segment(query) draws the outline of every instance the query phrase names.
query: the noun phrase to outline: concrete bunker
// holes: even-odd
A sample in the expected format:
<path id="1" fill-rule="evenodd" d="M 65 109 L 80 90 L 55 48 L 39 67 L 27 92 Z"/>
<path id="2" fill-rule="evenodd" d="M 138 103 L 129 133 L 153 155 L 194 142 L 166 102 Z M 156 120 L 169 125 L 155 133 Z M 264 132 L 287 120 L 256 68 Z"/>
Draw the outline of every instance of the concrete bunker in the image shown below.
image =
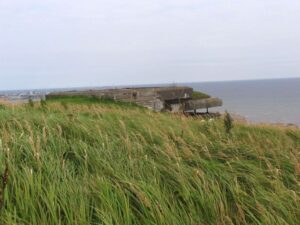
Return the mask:
<path id="1" fill-rule="evenodd" d="M 200 97 L 195 98 L 195 96 L 193 88 L 187 87 L 182 87 L 152 87 L 130 88 L 109 89 L 97 90 L 72 91 L 62 92 L 54 92 L 47 95 L 46 98 L 49 99 L 61 96 L 91 96 L 99 98 L 109 98 L 118 101 L 132 102 L 150 109 L 157 111 L 186 112 L 190 112 L 191 111 L 196 113 L 198 109 L 207 109 L 214 107 L 222 106 L 222 100 L 218 98 L 213 98 L 205 94 L 199 98 Z"/>

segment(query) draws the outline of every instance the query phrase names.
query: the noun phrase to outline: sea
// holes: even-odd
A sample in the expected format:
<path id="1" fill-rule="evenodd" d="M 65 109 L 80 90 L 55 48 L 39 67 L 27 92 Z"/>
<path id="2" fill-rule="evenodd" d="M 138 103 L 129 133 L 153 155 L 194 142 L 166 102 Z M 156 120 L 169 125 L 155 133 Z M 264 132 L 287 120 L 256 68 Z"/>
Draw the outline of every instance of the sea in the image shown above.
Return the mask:
<path id="1" fill-rule="evenodd" d="M 300 78 L 291 78 L 287 79 L 258 80 L 240 81 L 207 82 L 191 83 L 184 84 L 194 88 L 194 90 L 201 91 L 222 99 L 223 103 L 223 107 L 216 108 L 212 111 L 227 111 L 234 114 L 239 115 L 251 122 L 258 123 L 273 123 L 292 124 L 300 126 Z"/>
<path id="2" fill-rule="evenodd" d="M 227 111 L 235 115 L 238 115 L 250 122 L 259 123 L 273 123 L 292 124 L 300 126 L 300 78 L 289 78 L 287 79 L 252 80 L 246 81 L 230 81 L 208 82 L 181 83 L 176 85 L 180 86 L 182 85 L 191 87 L 195 90 L 207 93 L 212 96 L 222 98 L 224 106 L 210 109 L 211 112 L 223 112 Z M 113 87 L 92 87 L 78 88 L 56 89 L 51 89 L 31 90 L 35 93 L 44 94 L 55 91 L 79 90 L 86 89 L 118 88 L 115 86 Z M 30 90 L 21 90 L 19 91 L 0 91 L 0 94 L 18 95 L 23 92 L 27 92 Z M 141 86 L 169 86 L 174 84 L 156 84 L 154 85 L 138 85 Z"/>

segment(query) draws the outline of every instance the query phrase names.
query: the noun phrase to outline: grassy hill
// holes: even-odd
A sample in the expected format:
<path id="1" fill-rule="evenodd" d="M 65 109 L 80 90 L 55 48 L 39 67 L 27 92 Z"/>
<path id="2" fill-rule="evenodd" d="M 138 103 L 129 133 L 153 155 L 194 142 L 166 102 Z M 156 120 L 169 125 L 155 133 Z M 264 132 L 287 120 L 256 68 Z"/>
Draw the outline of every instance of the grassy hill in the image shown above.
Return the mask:
<path id="1" fill-rule="evenodd" d="M 157 113 L 129 104 L 81 98 L 66 98 L 53 100 L 32 106 L 0 106 L 0 174 L 4 175 L 0 183 L 0 224 L 77 225 L 90 224 L 139 225 L 178 225 L 189 224 L 196 225 L 267 224 L 271 225 L 280 224 L 298 225 L 300 220 L 300 130 L 266 126 L 251 126 L 243 124 L 235 124 L 231 134 L 226 134 L 222 120 L 208 121 L 165 113 Z"/>

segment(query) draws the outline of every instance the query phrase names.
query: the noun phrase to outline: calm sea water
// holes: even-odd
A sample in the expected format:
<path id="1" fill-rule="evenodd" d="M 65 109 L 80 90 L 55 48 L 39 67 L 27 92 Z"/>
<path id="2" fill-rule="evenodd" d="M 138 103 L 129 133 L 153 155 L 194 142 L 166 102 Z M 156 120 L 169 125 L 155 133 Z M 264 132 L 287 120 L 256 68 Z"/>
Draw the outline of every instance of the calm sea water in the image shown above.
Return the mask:
<path id="1" fill-rule="evenodd" d="M 300 125 L 300 78 L 295 78 L 291 79 L 262 80 L 248 81 L 238 81 L 216 82 L 191 83 L 187 84 L 196 90 L 206 92 L 213 96 L 219 97 L 223 99 L 223 107 L 219 108 L 215 108 L 219 111 L 223 111 L 227 110 L 230 112 L 238 114 L 246 118 L 247 120 L 255 122 L 282 123 L 288 124 L 290 123 Z"/>
<path id="2" fill-rule="evenodd" d="M 194 90 L 202 91 L 216 97 L 220 97 L 223 101 L 223 107 L 212 109 L 210 111 L 224 111 L 226 110 L 232 113 L 238 114 L 244 117 L 249 121 L 258 122 L 276 123 L 295 124 L 300 126 L 300 78 L 294 78 L 292 79 L 257 80 L 253 81 L 237 81 L 215 82 L 189 83 L 183 84 L 194 88 Z M 64 89 L 55 89 L 53 90 L 34 90 L 43 93 L 45 93 L 57 90 L 64 91 Z M 20 93 L 23 91 L 17 91 L 5 92 L 1 91 L 0 94 L 7 94 Z M 80 88 L 83 89 L 91 89 L 89 88 Z M 75 89 L 81 90 L 78 88 L 72 88 Z"/>

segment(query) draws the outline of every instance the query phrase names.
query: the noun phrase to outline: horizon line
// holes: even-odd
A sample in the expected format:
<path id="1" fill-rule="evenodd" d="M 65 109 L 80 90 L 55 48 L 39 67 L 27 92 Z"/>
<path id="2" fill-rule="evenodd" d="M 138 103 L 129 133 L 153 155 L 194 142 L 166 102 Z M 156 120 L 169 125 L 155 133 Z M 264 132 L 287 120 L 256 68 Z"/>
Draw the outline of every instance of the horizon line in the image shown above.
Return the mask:
<path id="1" fill-rule="evenodd" d="M 114 88 L 131 87 L 135 87 L 144 85 L 145 86 L 152 86 L 163 85 L 161 86 L 170 85 L 186 84 L 195 83 L 208 83 L 229 82 L 237 82 L 246 81 L 244 82 L 251 81 L 258 81 L 277 80 L 298 79 L 300 79 L 300 77 L 281 77 L 279 78 L 264 78 L 246 79 L 242 79 L 222 80 L 217 80 L 197 81 L 177 82 L 172 81 L 174 82 L 153 83 L 147 83 L 127 84 L 112 85 L 94 86 L 74 86 L 66 87 L 68 86 L 62 87 L 54 87 L 42 88 L 44 87 L 39 88 L 35 88 L 7 89 L 0 89 L 0 92 L 24 91 L 47 90 L 54 89 L 54 90 L 63 89 L 81 89 L 90 88 L 94 89 L 99 88 L 109 88 L 116 87 Z"/>

